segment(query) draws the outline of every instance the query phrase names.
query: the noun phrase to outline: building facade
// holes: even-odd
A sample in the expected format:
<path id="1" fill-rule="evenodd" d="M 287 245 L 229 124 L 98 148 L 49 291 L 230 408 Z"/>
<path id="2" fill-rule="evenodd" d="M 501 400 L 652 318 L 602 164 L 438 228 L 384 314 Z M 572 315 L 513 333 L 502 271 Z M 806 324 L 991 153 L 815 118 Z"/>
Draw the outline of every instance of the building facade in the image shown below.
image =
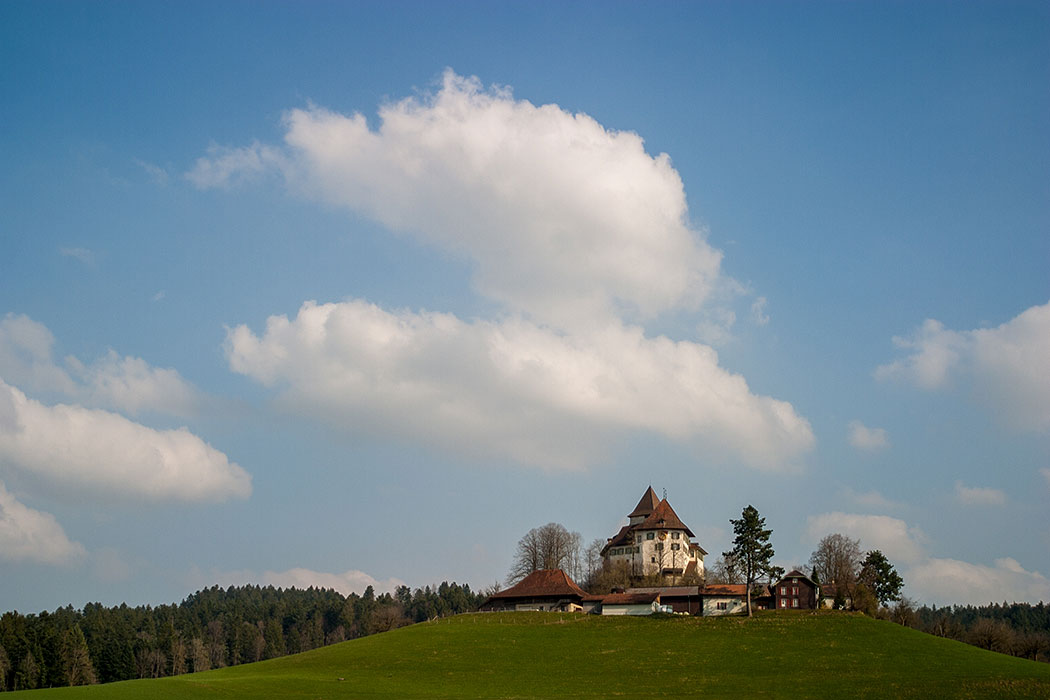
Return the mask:
<path id="1" fill-rule="evenodd" d="M 704 576 L 704 557 L 707 553 L 698 543 L 693 541 L 694 533 L 682 522 L 666 499 L 659 499 L 650 485 L 628 518 L 628 522 L 616 535 L 609 539 L 601 553 L 607 567 L 626 567 L 633 578 L 657 577 L 668 583 L 687 581 L 700 583 Z"/>

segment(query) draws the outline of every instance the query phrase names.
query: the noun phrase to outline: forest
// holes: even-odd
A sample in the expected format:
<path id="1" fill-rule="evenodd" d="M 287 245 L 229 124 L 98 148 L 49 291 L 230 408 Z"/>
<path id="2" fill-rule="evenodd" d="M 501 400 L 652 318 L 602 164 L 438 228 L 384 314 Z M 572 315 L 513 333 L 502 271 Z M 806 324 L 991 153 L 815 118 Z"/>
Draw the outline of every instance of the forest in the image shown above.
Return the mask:
<path id="1" fill-rule="evenodd" d="M 371 586 L 362 593 L 345 596 L 331 589 L 287 589 L 253 586 L 221 588 L 217 586 L 196 592 L 177 605 L 108 607 L 92 602 L 79 611 L 71 606 L 37 614 L 4 613 L 0 618 L 0 691 L 113 682 L 123 680 L 169 676 L 273 658 L 384 631 L 412 623 L 474 610 L 484 597 L 465 584 L 445 583 L 412 591 L 407 586 L 376 596 Z"/>
<path id="2" fill-rule="evenodd" d="M 1039 661 L 1050 661 L 1050 605 L 1043 602 L 1037 604 L 1005 602 L 981 606 L 957 605 L 938 608 L 925 606 L 907 612 L 899 622 L 934 635 L 958 640 L 989 650 Z"/>

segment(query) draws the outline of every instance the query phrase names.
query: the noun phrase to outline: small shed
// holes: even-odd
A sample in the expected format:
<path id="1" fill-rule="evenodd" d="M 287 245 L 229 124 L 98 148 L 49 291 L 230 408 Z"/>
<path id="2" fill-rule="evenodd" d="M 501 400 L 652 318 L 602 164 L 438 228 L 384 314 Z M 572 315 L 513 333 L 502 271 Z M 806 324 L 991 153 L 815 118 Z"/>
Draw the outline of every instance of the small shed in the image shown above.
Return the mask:
<path id="1" fill-rule="evenodd" d="M 624 615 L 641 616 L 654 614 L 657 610 L 660 603 L 660 595 L 657 591 L 648 593 L 613 593 L 603 597 L 601 605 L 601 615 Z"/>

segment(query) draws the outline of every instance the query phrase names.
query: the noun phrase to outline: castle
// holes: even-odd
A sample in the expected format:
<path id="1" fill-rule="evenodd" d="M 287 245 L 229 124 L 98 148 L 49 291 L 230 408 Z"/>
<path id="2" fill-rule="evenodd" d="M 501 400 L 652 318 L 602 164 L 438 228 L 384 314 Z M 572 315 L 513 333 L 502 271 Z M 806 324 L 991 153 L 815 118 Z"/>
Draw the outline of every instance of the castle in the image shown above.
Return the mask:
<path id="1" fill-rule="evenodd" d="M 628 524 L 622 527 L 616 535 L 608 540 L 601 553 L 607 567 L 626 567 L 634 578 L 661 578 L 665 583 L 698 582 L 704 578 L 704 556 L 708 553 L 698 544 L 690 539 L 696 536 L 680 519 L 666 499 L 659 499 L 650 485 L 628 518 Z"/>

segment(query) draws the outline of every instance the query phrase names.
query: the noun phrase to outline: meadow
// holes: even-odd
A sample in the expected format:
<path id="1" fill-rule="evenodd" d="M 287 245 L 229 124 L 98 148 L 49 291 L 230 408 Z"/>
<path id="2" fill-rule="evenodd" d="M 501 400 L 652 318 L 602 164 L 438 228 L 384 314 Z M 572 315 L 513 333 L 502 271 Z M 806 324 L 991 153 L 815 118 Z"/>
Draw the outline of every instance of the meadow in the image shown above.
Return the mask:
<path id="1" fill-rule="evenodd" d="M 750 698 L 1050 698 L 1050 665 L 998 654 L 856 614 L 821 612 L 765 612 L 752 619 L 657 616 L 650 618 L 613 618 L 579 614 L 525 613 L 468 614 L 445 618 L 273 660 L 169 678 L 14 693 L 10 698 L 119 700 L 127 698 L 308 698 L 315 700 L 346 698 Z"/>

